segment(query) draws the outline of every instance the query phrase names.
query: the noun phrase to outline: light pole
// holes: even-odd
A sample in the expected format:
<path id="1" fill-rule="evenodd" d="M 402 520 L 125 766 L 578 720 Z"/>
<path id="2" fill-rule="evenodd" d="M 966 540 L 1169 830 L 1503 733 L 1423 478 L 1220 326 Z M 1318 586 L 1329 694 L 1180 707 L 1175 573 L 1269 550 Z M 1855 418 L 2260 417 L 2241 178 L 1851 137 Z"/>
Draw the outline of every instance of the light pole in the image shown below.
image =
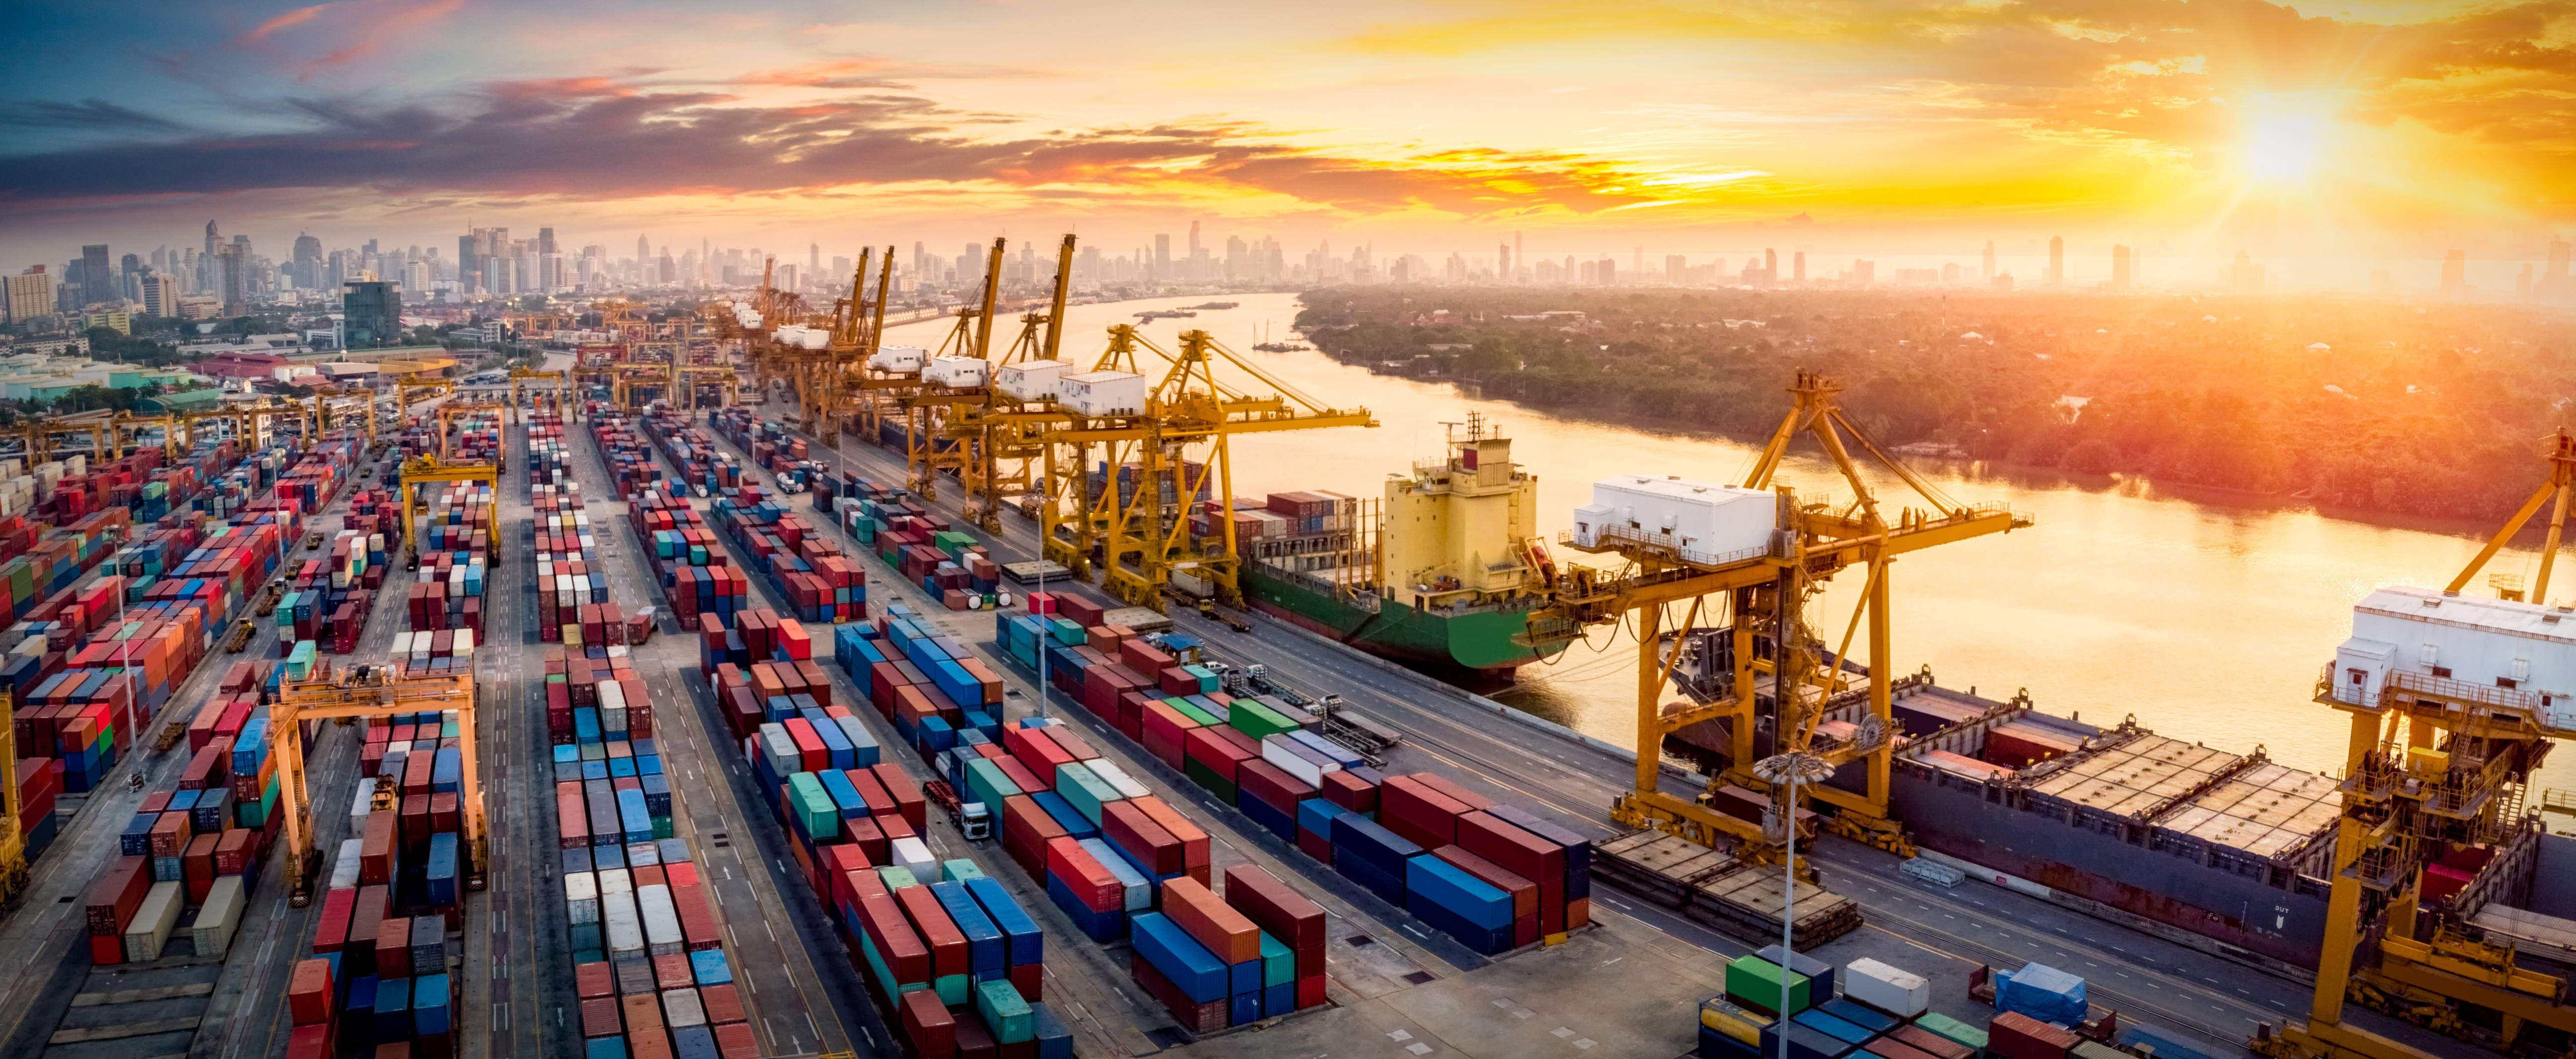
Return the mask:
<path id="1" fill-rule="evenodd" d="M 1788 965 L 1794 953 L 1794 888 L 1797 880 L 1795 839 L 1796 787 L 1802 781 L 1812 784 L 1832 775 L 1836 768 L 1820 756 L 1801 750 L 1793 750 L 1766 758 L 1755 763 L 1752 770 L 1758 778 L 1783 789 L 1784 796 L 1777 818 L 1784 845 L 1784 884 L 1782 922 L 1781 998 L 1778 1010 L 1780 1023 L 1780 1059 L 1789 1059 L 1789 1036 L 1785 1024 L 1790 1014 L 1791 982 L 1792 971 Z"/>

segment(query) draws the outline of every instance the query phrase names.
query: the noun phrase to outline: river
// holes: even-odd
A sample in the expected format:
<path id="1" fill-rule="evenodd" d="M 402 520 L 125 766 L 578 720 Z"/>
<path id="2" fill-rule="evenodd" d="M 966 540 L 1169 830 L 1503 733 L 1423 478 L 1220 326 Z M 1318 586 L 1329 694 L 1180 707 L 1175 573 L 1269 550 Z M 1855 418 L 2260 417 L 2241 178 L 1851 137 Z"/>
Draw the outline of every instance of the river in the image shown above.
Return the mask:
<path id="1" fill-rule="evenodd" d="M 2344 716 L 2311 702 L 2313 680 L 2350 630 L 2350 606 L 2372 588 L 2388 584 L 2443 585 L 2468 562 L 2491 527 L 2353 520 L 2265 498 L 2179 494 L 2141 481 L 1998 471 L 1981 465 L 1932 461 L 1918 467 L 1940 489 L 1962 502 L 2004 503 L 2036 520 L 2033 528 L 1920 551 L 1891 566 L 1892 653 L 1900 673 L 1928 665 L 1943 683 L 2001 700 L 2024 688 L 2042 710 L 2108 726 L 2129 715 L 2161 733 L 2241 753 L 2261 743 L 2276 761 L 2323 772 L 2341 767 Z M 1143 310 L 1233 300 L 1241 307 L 1144 325 L 1142 334 L 1169 350 L 1182 330 L 1199 327 L 1288 385 L 1336 407 L 1367 407 L 1382 426 L 1258 435 L 1237 439 L 1233 450 L 1235 495 L 1313 489 L 1379 498 L 1386 476 L 1442 454 L 1444 424 L 1478 412 L 1514 441 L 1514 457 L 1539 479 L 1540 528 L 1552 541 L 1600 478 L 1632 473 L 1740 483 L 1759 445 L 1712 434 L 1647 430 L 1548 415 L 1507 402 L 1467 398 L 1449 384 L 1375 375 L 1310 352 L 1267 354 L 1250 350 L 1263 334 L 1285 340 L 1299 305 L 1292 293 L 1145 299 L 1070 309 L 1063 356 L 1087 364 L 1105 346 L 1105 329 Z M 1528 665 L 1500 700 L 1623 746 L 1635 742 L 1634 642 L 1601 627 L 1550 665 Z M 1848 500 L 1849 490 L 1821 455 L 1792 454 L 1779 481 Z M 1838 640 L 1863 579 L 1852 570 L 1810 612 L 1812 624 Z M 2539 787 L 2576 787 L 2576 761 L 2564 754 L 2533 780 Z M 945 320 L 891 330 L 889 341 L 935 346 Z M 2536 548 L 2504 551 L 2487 569 L 2531 574 Z M 1911 494 L 1891 475 L 1872 481 L 1882 504 L 1903 505 Z"/>

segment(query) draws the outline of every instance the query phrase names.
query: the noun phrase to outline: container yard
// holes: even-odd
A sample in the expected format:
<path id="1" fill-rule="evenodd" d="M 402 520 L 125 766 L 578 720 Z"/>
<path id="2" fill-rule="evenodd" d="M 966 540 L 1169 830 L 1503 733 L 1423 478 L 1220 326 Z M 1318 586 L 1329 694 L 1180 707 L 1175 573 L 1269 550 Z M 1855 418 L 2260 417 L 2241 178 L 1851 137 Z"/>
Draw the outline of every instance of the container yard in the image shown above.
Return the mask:
<path id="1" fill-rule="evenodd" d="M 19 819 L 34 873 L 0 956 L 10 1053 L 636 1057 L 1458 1054 L 2213 1057 L 2366 1033 L 2437 1055 L 2483 1024 L 2411 1026 L 2355 1007 L 2338 1022 L 2296 1022 L 2321 977 L 2353 973 L 2421 1006 L 2431 971 L 2475 940 L 2439 931 L 2362 972 L 2322 964 L 2344 792 L 2329 778 L 2124 725 L 2099 727 L 1913 678 L 1844 678 L 1804 752 L 1888 766 L 1830 775 L 1778 840 L 1778 796 L 1732 763 L 1783 751 L 1766 709 L 1732 705 L 1744 661 L 1779 654 L 1760 629 L 1647 630 L 1689 703 L 1662 734 L 1693 752 L 1639 758 L 1388 663 L 1391 627 L 1364 653 L 1262 576 L 1366 614 L 1345 577 L 1369 504 L 1318 492 L 1218 502 L 1221 452 L 1162 458 L 1110 451 L 1059 466 L 1068 495 L 1145 522 L 1000 521 L 975 412 L 886 419 L 847 450 L 740 407 L 699 412 L 589 400 L 566 412 L 444 402 L 406 422 L 379 463 L 356 433 L 240 456 L 227 443 L 30 475 L 28 513 L 0 525 L 11 620 L 0 676 L 13 695 Z M 2443 833 L 2421 900 L 2512 944 L 2513 974 L 2538 974 L 2560 933 L 2546 879 L 2554 837 L 2539 830 Z M 1455 517 L 1534 495 L 1502 439 L 1481 435 L 1391 486 L 1387 503 Z M 1524 580 L 1404 611 L 1444 618 L 1437 654 L 1494 639 L 1459 622 L 1501 613 L 1531 629 L 1514 650 L 1614 615 L 1612 597 L 1536 590 Z M 2358 686 L 2427 686 L 2367 653 L 2380 617 L 2424 604 L 2392 597 L 2356 619 Z M 2465 748 L 2433 737 L 2385 772 L 2455 791 Z M 1172 525 L 1203 565 L 1147 571 L 1128 551 Z M 982 393 L 984 377 L 938 356 L 911 362 L 931 394 Z M 1575 551 L 1660 546 L 1607 525 Z M 2525 1051 L 2549 1041 L 2542 1018 L 2510 1027 Z M 1724 551 L 1679 568 L 1728 577 Z"/>

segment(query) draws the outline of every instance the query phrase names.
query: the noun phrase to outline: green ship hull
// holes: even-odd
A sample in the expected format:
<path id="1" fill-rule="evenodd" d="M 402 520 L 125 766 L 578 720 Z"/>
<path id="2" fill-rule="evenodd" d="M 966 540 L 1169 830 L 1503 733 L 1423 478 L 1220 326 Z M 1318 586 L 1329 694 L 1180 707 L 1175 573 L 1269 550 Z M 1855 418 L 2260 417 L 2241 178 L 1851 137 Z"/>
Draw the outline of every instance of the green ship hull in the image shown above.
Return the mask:
<path id="1" fill-rule="evenodd" d="M 1395 600 L 1384 600 L 1374 615 L 1343 599 L 1314 590 L 1271 573 L 1259 563 L 1245 563 L 1239 579 L 1247 598 L 1257 609 L 1353 647 L 1382 656 L 1440 666 L 1458 667 L 1506 677 L 1517 667 L 1542 660 L 1544 654 L 1513 641 L 1525 628 L 1526 610 L 1508 609 L 1450 616 L 1422 612 Z"/>

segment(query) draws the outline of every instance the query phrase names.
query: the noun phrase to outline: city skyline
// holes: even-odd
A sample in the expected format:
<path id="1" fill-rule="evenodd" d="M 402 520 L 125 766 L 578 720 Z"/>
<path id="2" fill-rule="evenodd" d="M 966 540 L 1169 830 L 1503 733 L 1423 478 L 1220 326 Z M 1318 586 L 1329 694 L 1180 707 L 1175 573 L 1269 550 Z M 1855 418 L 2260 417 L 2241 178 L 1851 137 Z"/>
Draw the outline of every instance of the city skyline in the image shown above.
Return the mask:
<path id="1" fill-rule="evenodd" d="M 957 241 L 968 223 L 1045 240 L 1072 229 L 1113 247 L 1202 218 L 1243 236 L 1465 251 L 1519 230 L 1562 253 L 1614 253 L 1645 240 L 1729 257 L 1800 234 L 1815 254 L 1925 254 L 2060 235 L 2081 246 L 2145 243 L 2162 260 L 2256 257 L 2528 257 L 2571 225 L 2566 106 L 2546 85 L 2572 58 L 2556 8 L 2376 2 L 2307 17 L 2274 5 L 1906 6 L 1857 2 L 1719 13 L 1662 4 L 1349 5 L 1180 19 L 1151 17 L 1156 34 L 1118 33 L 1122 13 L 1007 7 L 862 12 L 791 2 L 712 14 L 673 5 L 602 23 L 578 8 L 398 2 L 186 8 L 140 25 L 79 5 L 34 4 L 26 60 L 10 70 L 12 145 L 0 159 L 7 242 L 143 244 L 210 214 L 273 240 L 286 228 L 425 243 L 443 227 L 551 224 L 584 240 L 687 216 L 694 238 L 785 247 Z"/>

